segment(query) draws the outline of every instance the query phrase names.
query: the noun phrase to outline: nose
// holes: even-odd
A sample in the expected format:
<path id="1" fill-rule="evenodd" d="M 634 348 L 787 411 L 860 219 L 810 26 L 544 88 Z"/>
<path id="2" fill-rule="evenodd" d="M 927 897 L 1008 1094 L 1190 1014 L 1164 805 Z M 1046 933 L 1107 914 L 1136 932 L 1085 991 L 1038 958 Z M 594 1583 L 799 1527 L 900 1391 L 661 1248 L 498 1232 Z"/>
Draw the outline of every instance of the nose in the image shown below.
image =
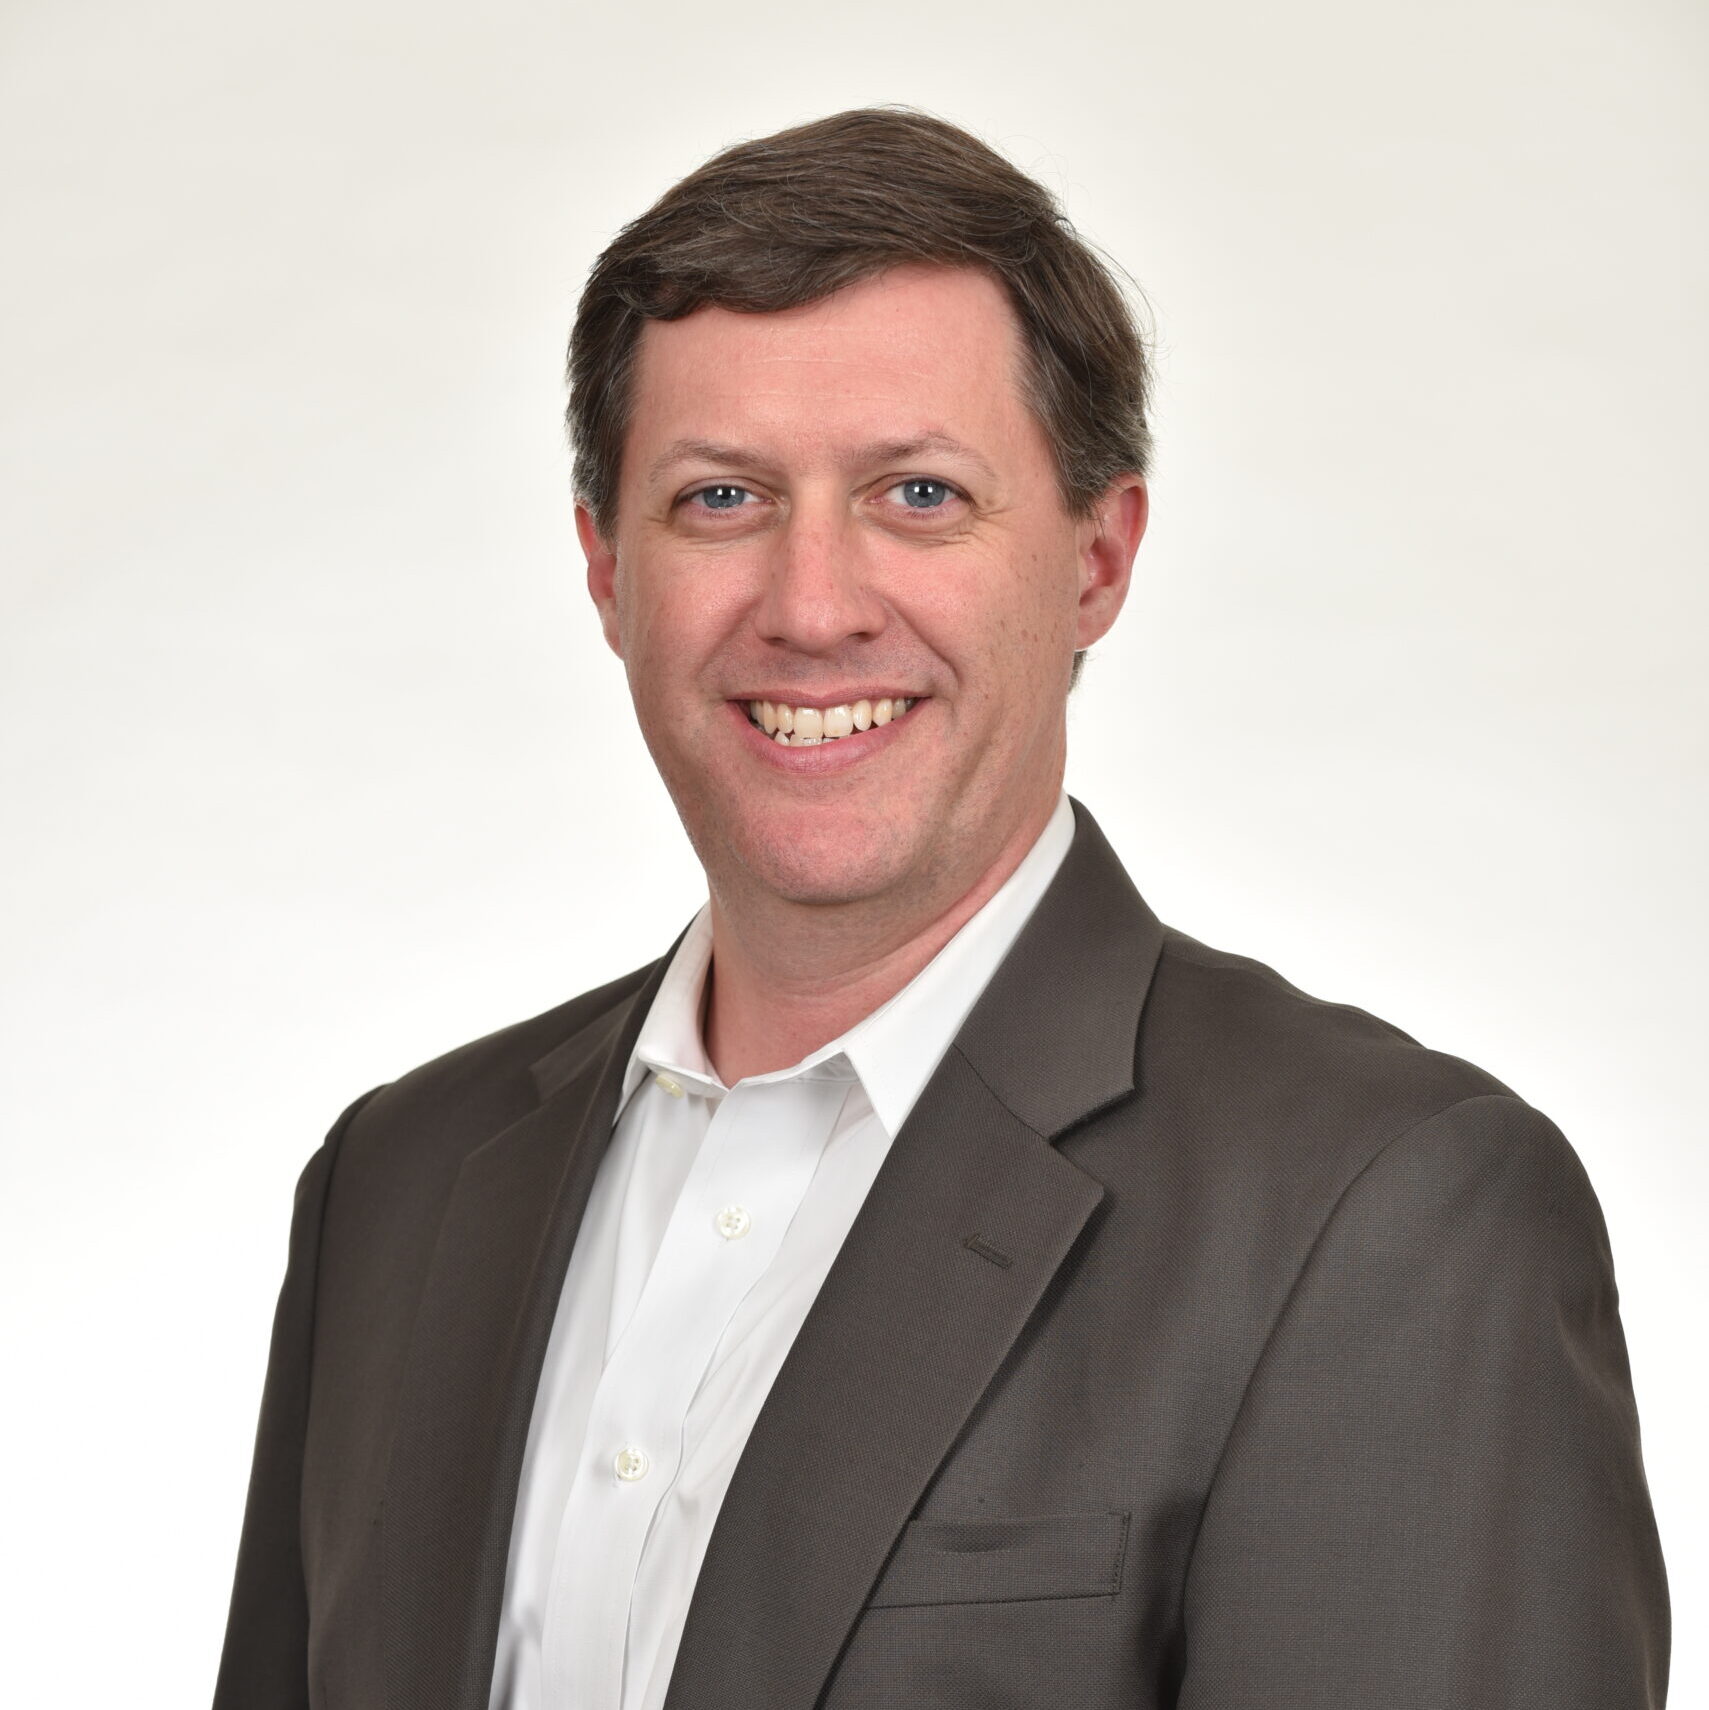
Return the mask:
<path id="1" fill-rule="evenodd" d="M 763 589 L 754 609 L 754 623 L 762 640 L 813 655 L 830 654 L 848 642 L 875 638 L 886 623 L 885 607 L 876 590 L 857 527 L 835 504 L 816 505 L 798 500 L 784 526 L 768 537 Z"/>

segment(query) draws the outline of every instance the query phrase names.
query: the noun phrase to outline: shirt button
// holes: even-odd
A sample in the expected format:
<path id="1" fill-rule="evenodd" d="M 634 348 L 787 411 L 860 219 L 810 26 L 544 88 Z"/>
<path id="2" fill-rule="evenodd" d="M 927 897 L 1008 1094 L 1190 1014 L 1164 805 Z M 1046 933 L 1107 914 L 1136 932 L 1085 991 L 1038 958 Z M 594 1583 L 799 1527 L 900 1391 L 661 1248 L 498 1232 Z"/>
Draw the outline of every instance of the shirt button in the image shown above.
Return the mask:
<path id="1" fill-rule="evenodd" d="M 617 1477 L 624 1482 L 635 1482 L 644 1477 L 650 1466 L 649 1458 L 643 1450 L 631 1444 L 619 1450 L 614 1459 L 614 1469 Z"/>
<path id="2" fill-rule="evenodd" d="M 744 1236 L 752 1226 L 751 1216 L 744 1207 L 734 1204 L 726 1207 L 717 1214 L 714 1220 L 716 1231 L 727 1241 L 734 1241 Z"/>
<path id="3" fill-rule="evenodd" d="M 685 1096 L 683 1087 L 675 1079 L 661 1071 L 655 1074 L 654 1079 L 661 1088 L 671 1096 L 679 1099 Z"/>

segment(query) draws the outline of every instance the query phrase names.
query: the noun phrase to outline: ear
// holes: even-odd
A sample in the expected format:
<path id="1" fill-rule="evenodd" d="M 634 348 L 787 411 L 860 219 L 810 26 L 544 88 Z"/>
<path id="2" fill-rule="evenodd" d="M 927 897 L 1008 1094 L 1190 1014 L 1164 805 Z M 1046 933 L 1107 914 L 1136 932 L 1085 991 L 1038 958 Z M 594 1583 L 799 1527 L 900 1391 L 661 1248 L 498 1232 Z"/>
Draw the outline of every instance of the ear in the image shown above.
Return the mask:
<path id="1" fill-rule="evenodd" d="M 587 507 L 579 502 L 575 509 L 577 531 L 586 560 L 588 591 L 598 610 L 605 639 L 618 658 L 623 658 L 618 619 L 616 592 L 616 551 L 601 535 Z"/>
<path id="2" fill-rule="evenodd" d="M 1109 631 L 1124 604 L 1131 580 L 1131 567 L 1148 521 L 1148 492 L 1143 476 L 1125 474 L 1113 481 L 1100 499 L 1092 517 L 1082 524 L 1078 537 L 1080 578 L 1076 649 L 1084 649 L 1103 637 Z"/>

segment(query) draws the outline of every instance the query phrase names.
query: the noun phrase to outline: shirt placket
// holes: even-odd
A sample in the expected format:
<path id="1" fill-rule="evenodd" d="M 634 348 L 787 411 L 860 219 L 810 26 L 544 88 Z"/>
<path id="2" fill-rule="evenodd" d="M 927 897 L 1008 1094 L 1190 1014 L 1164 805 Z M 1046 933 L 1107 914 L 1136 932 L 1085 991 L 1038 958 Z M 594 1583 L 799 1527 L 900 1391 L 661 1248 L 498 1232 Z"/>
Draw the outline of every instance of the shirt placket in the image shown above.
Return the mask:
<path id="1" fill-rule="evenodd" d="M 774 1259 L 805 1195 L 847 1090 L 847 1077 L 805 1074 L 784 1081 L 744 1083 L 724 1094 L 677 1199 L 632 1317 L 612 1350 L 594 1395 L 584 1445 L 560 1525 L 545 1620 L 544 1672 L 550 1701 L 572 1710 L 618 1710 L 624 1701 L 624 1667 L 631 1610 L 649 1533 L 683 1463 L 685 1418 L 733 1314 Z M 570 1635 L 598 1635 L 593 1646 L 579 1645 Z"/>

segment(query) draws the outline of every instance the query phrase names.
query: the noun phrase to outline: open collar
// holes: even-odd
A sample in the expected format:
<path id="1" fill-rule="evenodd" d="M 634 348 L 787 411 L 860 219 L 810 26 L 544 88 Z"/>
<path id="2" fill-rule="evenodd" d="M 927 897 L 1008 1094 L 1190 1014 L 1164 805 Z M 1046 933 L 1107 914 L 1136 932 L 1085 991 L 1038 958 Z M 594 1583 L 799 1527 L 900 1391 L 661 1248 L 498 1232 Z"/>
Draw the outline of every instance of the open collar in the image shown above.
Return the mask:
<path id="1" fill-rule="evenodd" d="M 1045 827 L 1001 886 L 908 984 L 876 1010 L 792 1066 L 748 1079 L 758 1084 L 807 1076 L 859 1079 L 879 1121 L 893 1140 L 970 1012 L 1048 888 L 1074 840 L 1075 819 L 1069 796 L 1062 792 Z M 709 904 L 690 921 L 663 976 L 627 1063 L 620 1110 L 650 1072 L 662 1071 L 693 1092 L 719 1097 L 728 1090 L 706 1053 L 700 1015 L 713 951 Z"/>

